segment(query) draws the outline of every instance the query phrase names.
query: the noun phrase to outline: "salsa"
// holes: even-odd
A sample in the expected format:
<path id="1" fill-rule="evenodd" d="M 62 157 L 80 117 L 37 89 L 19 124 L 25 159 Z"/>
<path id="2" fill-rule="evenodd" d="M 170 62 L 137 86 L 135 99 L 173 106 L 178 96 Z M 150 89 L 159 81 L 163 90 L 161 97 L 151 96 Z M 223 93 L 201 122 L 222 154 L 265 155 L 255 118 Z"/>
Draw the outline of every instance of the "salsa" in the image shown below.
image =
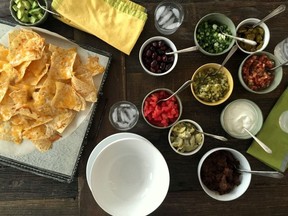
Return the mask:
<path id="1" fill-rule="evenodd" d="M 247 86 L 252 90 L 256 91 L 263 90 L 269 87 L 273 81 L 275 76 L 273 71 L 269 71 L 273 66 L 274 68 L 275 62 L 271 59 L 265 54 L 261 54 L 263 55 L 253 55 L 244 62 L 242 69 L 242 73 L 243 79 Z"/>

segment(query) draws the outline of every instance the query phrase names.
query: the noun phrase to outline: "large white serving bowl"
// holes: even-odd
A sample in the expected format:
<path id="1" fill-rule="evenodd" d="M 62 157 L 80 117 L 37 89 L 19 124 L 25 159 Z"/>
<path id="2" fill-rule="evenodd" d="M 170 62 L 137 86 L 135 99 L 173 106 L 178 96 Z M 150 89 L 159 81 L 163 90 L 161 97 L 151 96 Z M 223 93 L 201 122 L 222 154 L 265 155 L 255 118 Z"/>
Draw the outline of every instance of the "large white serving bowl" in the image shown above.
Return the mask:
<path id="1" fill-rule="evenodd" d="M 124 216 L 135 215 L 147 215 L 154 211 L 163 201 L 168 191 L 170 180 L 169 170 L 165 159 L 155 146 L 148 141 L 137 137 L 126 138 L 118 139 L 105 147 L 102 150 L 98 155 L 93 164 L 91 174 L 91 190 L 94 198 L 100 207 L 108 213 L 112 215 Z"/>
<path id="2" fill-rule="evenodd" d="M 148 142 L 149 142 L 147 139 L 139 135 L 134 133 L 125 132 L 121 132 L 119 133 L 113 134 L 105 138 L 97 144 L 90 154 L 86 166 L 86 179 L 89 187 L 91 190 L 91 178 L 92 168 L 95 161 L 101 151 L 107 146 L 111 143 L 116 141 L 120 139 L 127 138 L 137 138 L 142 139 Z"/>

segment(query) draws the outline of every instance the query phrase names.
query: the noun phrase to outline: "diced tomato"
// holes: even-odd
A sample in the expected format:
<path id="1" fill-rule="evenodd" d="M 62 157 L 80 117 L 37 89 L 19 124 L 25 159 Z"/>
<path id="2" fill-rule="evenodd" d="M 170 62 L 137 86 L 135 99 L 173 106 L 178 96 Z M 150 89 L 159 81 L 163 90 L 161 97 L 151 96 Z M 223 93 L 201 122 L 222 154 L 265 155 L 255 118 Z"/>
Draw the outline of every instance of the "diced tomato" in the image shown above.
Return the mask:
<path id="1" fill-rule="evenodd" d="M 152 124 L 159 127 L 166 127 L 170 125 L 176 121 L 179 115 L 179 106 L 176 98 L 174 97 L 173 97 L 167 101 L 163 102 L 161 102 L 157 104 L 157 101 L 163 98 L 167 98 L 171 94 L 163 90 L 160 91 L 156 92 L 148 96 L 144 102 L 143 113 L 144 111 L 144 117 Z"/>

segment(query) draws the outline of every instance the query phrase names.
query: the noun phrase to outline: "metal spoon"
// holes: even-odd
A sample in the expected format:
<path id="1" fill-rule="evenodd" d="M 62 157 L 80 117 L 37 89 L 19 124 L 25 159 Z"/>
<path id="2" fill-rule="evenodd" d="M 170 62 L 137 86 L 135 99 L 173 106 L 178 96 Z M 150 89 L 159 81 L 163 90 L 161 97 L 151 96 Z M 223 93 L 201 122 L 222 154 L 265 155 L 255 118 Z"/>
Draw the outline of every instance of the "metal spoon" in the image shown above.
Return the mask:
<path id="1" fill-rule="evenodd" d="M 244 173 L 251 173 L 251 174 L 263 176 L 275 178 L 283 178 L 284 176 L 284 174 L 280 172 L 276 171 L 261 171 L 245 170 L 234 167 L 238 170 L 237 171 Z"/>
<path id="2" fill-rule="evenodd" d="M 271 154 L 272 152 L 272 150 L 260 140 L 255 136 L 247 129 L 244 127 L 242 128 L 258 143 L 267 153 Z"/>
<path id="3" fill-rule="evenodd" d="M 288 62 L 288 60 L 284 62 L 268 70 L 271 71 L 272 71 L 282 66 L 287 64 Z"/>
<path id="4" fill-rule="evenodd" d="M 198 46 L 195 46 L 191 47 L 175 51 L 171 52 L 167 52 L 166 55 L 171 55 L 177 53 L 182 53 L 196 51 L 199 49 Z"/>
<path id="5" fill-rule="evenodd" d="M 187 81 L 179 87 L 177 91 L 176 91 L 168 97 L 163 99 L 158 100 L 157 103 L 166 101 L 173 97 L 174 96 L 182 91 L 187 87 L 194 81 L 191 80 L 189 80 Z"/>
<path id="6" fill-rule="evenodd" d="M 239 37 L 227 34 L 227 33 L 222 32 L 219 34 L 221 34 L 228 37 L 238 40 L 247 44 L 253 45 L 253 46 L 257 45 L 257 42 L 252 40 Z"/>
<path id="7" fill-rule="evenodd" d="M 229 140 L 225 137 L 221 136 L 208 133 L 200 131 L 195 129 L 196 131 L 200 133 L 211 137 L 222 141 L 227 141 Z"/>
<path id="8" fill-rule="evenodd" d="M 46 11 L 51 14 L 55 15 L 59 17 L 61 17 L 61 15 L 57 13 L 47 9 L 43 6 L 40 4 L 38 0 L 36 0 L 37 3 L 39 7 L 45 11 Z"/>
<path id="9" fill-rule="evenodd" d="M 224 66 L 230 58 L 235 52 L 238 48 L 238 47 L 239 46 L 235 45 L 231 48 L 230 52 L 229 52 L 224 60 L 221 65 L 215 73 L 215 74 L 219 72 Z"/>
<path id="10" fill-rule="evenodd" d="M 286 9 L 286 6 L 285 5 L 281 5 L 279 6 L 275 9 L 269 14 L 260 21 L 259 22 L 254 24 L 252 27 L 253 28 L 254 28 L 259 25 L 266 21 L 267 20 L 275 16 L 276 15 L 277 15 L 282 12 Z"/>

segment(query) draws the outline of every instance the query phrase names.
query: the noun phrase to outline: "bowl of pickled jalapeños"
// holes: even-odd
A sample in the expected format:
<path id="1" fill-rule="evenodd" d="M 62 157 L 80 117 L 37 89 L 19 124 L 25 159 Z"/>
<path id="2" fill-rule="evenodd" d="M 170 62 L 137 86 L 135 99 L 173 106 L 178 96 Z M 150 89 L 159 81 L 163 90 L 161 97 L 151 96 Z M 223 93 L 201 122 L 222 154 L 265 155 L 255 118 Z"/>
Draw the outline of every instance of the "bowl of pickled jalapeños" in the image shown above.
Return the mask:
<path id="1" fill-rule="evenodd" d="M 239 66 L 238 75 L 240 82 L 245 89 L 253 93 L 261 94 L 265 94 L 275 90 L 280 83 L 282 79 L 283 73 L 282 66 L 274 70 L 269 70 L 272 68 L 280 64 L 278 59 L 272 54 L 268 52 L 262 51 L 251 54 L 245 58 Z"/>
<path id="2" fill-rule="evenodd" d="M 170 128 L 168 135 L 168 140 L 171 147 L 175 152 L 181 155 L 186 156 L 192 155 L 199 151 L 203 145 L 204 141 L 204 135 L 200 132 L 204 132 L 203 131 L 200 125 L 196 122 L 192 120 L 188 119 L 183 119 L 179 121 L 176 124 Z"/>
<path id="3" fill-rule="evenodd" d="M 213 55 L 211 56 L 221 55 L 227 52 L 231 49 L 235 42 L 235 40 L 221 34 L 224 33 L 235 36 L 236 34 L 236 29 L 234 24 L 230 18 L 223 14 L 219 13 L 212 13 L 207 15 L 200 19 L 196 25 L 194 33 L 194 40 L 196 45 L 201 52 L 207 55 Z"/>
<path id="4" fill-rule="evenodd" d="M 230 96 L 233 90 L 234 82 L 231 74 L 228 69 L 224 67 L 219 71 L 217 70 L 220 68 L 220 64 L 214 63 L 210 63 L 203 65 L 197 69 L 194 73 L 192 77 L 193 82 L 191 86 L 191 90 L 193 95 L 197 100 L 203 104 L 207 105 L 212 106 L 218 105 L 226 101 Z"/>
<path id="5" fill-rule="evenodd" d="M 44 23 L 48 16 L 48 12 L 40 8 L 37 1 L 35 0 L 11 0 L 10 3 L 10 10 L 11 14 L 15 21 L 16 21 L 20 24 L 26 26 L 36 26 L 41 24 Z M 39 0 L 39 3 L 46 8 L 47 8 L 48 4 L 47 0 Z"/>
<path id="6" fill-rule="evenodd" d="M 236 33 L 238 37 L 246 38 L 247 39 L 254 40 L 258 44 L 254 46 L 252 45 L 246 44 L 240 41 L 236 41 L 237 46 L 238 45 L 239 49 L 245 53 L 250 54 L 260 51 L 263 51 L 267 46 L 269 42 L 270 38 L 270 32 L 268 26 L 264 23 L 261 24 L 253 28 L 252 27 L 254 24 L 259 22 L 260 20 L 256 18 L 248 18 L 239 23 L 237 27 L 236 28 Z"/>

